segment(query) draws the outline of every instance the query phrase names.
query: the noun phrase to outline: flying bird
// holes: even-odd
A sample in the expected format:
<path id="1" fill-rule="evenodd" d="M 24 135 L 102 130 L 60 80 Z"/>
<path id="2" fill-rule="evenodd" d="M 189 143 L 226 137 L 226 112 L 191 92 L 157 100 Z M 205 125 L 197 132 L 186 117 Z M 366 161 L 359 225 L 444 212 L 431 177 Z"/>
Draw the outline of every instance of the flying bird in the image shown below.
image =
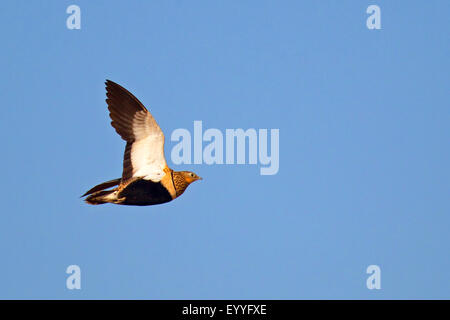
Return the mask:
<path id="1" fill-rule="evenodd" d="M 174 171 L 167 166 L 164 154 L 164 134 L 151 114 L 135 96 L 118 84 L 106 79 L 106 100 L 111 120 L 111 125 L 126 143 L 124 155 L 122 177 L 99 184 L 85 193 L 82 197 L 89 196 L 84 200 L 89 204 L 94 205 L 108 203 L 140 206 L 162 204 L 173 200 L 182 195 L 188 186 L 193 182 L 202 179 L 194 173 L 189 171 Z"/>

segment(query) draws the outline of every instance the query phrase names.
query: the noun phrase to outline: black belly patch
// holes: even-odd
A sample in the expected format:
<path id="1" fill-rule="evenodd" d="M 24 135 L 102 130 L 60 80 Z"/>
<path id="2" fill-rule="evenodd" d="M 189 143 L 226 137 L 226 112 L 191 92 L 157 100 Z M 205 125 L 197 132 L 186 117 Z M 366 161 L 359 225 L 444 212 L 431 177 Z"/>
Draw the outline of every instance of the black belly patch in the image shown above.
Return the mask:
<path id="1" fill-rule="evenodd" d="M 130 205 L 136 205 L 140 206 L 151 205 L 159 204 L 171 201 L 172 197 L 165 187 L 164 188 L 160 182 L 155 183 L 149 180 L 140 179 L 130 183 L 128 186 L 127 186 L 118 194 L 118 198 L 125 198 L 125 200 L 119 204 Z"/>

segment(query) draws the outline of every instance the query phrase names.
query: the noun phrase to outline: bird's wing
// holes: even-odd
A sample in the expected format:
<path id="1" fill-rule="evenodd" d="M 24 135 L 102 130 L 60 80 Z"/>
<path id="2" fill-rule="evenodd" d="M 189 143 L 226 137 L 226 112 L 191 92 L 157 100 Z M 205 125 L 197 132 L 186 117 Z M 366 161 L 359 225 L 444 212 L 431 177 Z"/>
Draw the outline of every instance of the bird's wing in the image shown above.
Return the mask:
<path id="1" fill-rule="evenodd" d="M 107 98 L 106 100 L 112 121 L 111 124 L 119 135 L 127 142 L 124 155 L 122 183 L 129 181 L 132 177 L 142 177 L 147 180 L 151 180 L 155 182 L 159 182 L 165 174 L 164 169 L 167 165 L 164 155 L 164 134 L 151 114 L 135 96 L 121 86 L 107 79 L 106 84 Z"/>

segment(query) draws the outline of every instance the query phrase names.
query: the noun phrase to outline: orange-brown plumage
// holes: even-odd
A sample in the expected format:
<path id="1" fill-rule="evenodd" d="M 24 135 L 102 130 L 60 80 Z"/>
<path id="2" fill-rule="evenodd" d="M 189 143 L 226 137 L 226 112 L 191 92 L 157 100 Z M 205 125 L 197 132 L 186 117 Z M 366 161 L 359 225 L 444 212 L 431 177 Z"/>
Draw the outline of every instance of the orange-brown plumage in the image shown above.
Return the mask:
<path id="1" fill-rule="evenodd" d="M 124 88 L 108 79 L 106 83 L 107 96 L 106 100 L 112 121 L 111 124 L 126 143 L 124 155 L 122 178 L 116 179 L 97 185 L 83 195 L 88 197 L 84 200 L 90 204 L 97 204 L 110 203 L 126 205 L 153 205 L 168 202 L 180 196 L 192 182 L 202 179 L 194 173 L 187 171 L 174 171 L 167 166 L 164 155 L 164 135 L 154 118 L 137 98 Z M 114 189 L 106 190 L 106 189 L 116 186 Z"/>

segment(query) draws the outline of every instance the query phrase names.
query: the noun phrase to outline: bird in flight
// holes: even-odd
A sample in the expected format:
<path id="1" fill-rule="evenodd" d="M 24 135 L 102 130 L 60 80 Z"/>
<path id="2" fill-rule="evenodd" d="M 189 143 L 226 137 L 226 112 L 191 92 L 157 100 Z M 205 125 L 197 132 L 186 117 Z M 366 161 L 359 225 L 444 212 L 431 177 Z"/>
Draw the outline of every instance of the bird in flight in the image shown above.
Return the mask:
<path id="1" fill-rule="evenodd" d="M 107 102 L 113 127 L 126 143 L 124 155 L 122 177 L 99 184 L 85 193 L 82 197 L 89 196 L 84 200 L 89 204 L 94 205 L 108 203 L 140 206 L 161 204 L 171 201 L 183 194 L 186 189 L 192 182 L 203 179 L 192 172 L 186 171 L 174 171 L 167 166 L 164 154 L 164 134 L 151 114 L 137 98 L 123 87 L 112 81 L 106 80 Z"/>

